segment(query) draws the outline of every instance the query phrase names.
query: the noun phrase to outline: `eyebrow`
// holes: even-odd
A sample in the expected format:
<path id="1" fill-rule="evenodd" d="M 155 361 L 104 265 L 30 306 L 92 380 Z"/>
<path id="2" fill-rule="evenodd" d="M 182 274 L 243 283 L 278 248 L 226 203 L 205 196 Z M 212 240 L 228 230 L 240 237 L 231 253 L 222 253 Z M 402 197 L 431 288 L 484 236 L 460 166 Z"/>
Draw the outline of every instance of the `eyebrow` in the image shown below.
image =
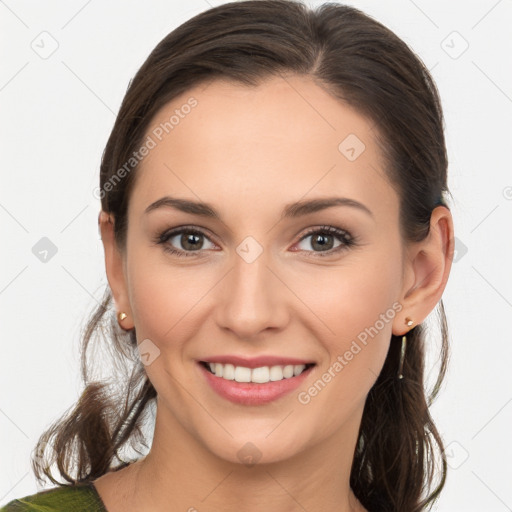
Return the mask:
<path id="1" fill-rule="evenodd" d="M 288 218 L 296 218 L 337 206 L 343 206 L 355 208 L 373 217 L 371 210 L 361 203 L 353 199 L 342 197 L 330 197 L 299 201 L 285 205 L 280 220 Z M 183 212 L 200 216 L 222 220 L 220 215 L 210 204 L 196 201 L 168 196 L 164 196 L 151 204 L 145 209 L 145 214 L 164 207 L 176 209 Z"/>

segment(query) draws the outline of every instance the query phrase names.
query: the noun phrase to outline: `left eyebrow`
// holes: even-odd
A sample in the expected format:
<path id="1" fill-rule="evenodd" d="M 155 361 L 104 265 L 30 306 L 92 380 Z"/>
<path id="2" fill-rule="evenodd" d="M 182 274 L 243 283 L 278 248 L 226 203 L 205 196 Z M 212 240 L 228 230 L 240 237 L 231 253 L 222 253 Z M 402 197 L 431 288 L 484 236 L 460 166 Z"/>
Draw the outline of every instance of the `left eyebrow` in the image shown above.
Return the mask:
<path id="1" fill-rule="evenodd" d="M 331 197 L 329 198 L 321 198 L 296 202 L 286 205 L 281 218 L 294 218 L 312 213 L 336 206 L 343 206 L 352 207 L 360 210 L 373 217 L 373 214 L 370 209 L 363 204 L 353 199 L 342 197 Z"/>
<path id="2" fill-rule="evenodd" d="M 295 202 L 285 205 L 281 218 L 295 218 L 313 213 L 336 206 L 344 206 L 358 209 L 373 217 L 371 210 L 361 203 L 353 199 L 342 197 L 331 197 L 329 198 L 320 198 Z M 168 196 L 164 196 L 151 204 L 145 210 L 145 214 L 163 207 L 169 207 L 188 213 L 204 217 L 214 218 L 222 221 L 221 216 L 210 204 L 196 201 Z"/>

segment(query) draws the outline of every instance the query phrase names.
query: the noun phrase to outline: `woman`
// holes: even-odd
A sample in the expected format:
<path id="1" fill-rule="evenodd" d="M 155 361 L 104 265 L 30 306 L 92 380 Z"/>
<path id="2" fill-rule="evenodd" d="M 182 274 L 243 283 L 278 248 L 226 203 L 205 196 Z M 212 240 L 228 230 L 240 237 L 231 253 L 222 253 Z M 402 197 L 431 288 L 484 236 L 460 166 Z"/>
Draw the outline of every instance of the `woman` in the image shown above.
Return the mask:
<path id="1" fill-rule="evenodd" d="M 436 87 L 423 64 L 396 34 L 354 8 L 329 3 L 314 10 L 292 0 L 231 2 L 201 13 L 174 30 L 153 51 L 130 84 L 102 158 L 98 196 L 102 199 L 99 220 L 109 287 L 85 334 L 83 349 L 85 389 L 74 409 L 41 436 L 32 465 L 39 480 L 45 476 L 59 487 L 9 502 L 2 510 L 93 510 L 97 511 L 226 510 L 420 511 L 432 506 L 444 486 L 446 467 L 442 440 L 427 410 L 444 376 L 447 357 L 447 327 L 441 300 L 453 259 L 453 221 L 447 205 L 447 164 L 442 112 Z M 425 320 L 437 305 L 443 339 L 440 374 L 432 395 L 424 396 Z M 96 333 L 102 333 L 109 324 L 108 345 L 114 356 L 110 380 L 97 380 L 87 359 Z M 151 449 L 142 457 L 143 433 L 153 406 L 156 413 Z M 132 448 L 138 453 L 125 462 L 123 452 Z"/>

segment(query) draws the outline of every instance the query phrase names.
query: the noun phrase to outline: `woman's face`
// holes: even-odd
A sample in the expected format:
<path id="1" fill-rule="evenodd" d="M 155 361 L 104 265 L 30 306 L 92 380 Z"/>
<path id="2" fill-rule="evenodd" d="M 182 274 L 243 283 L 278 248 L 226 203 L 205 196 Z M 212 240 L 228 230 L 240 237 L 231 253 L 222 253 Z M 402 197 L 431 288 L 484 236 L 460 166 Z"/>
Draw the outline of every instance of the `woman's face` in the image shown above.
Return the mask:
<path id="1" fill-rule="evenodd" d="M 407 284 L 403 245 L 399 230 L 399 198 L 387 179 L 372 123 L 304 77 L 274 78 L 255 88 L 218 81 L 192 89 L 163 108 L 153 120 L 147 134 L 148 154 L 143 158 L 129 203 L 127 241 L 124 256 L 124 287 L 148 375 L 158 394 L 158 417 L 173 433 L 211 454 L 232 462 L 259 459 L 259 463 L 283 460 L 312 448 L 339 446 L 349 434 L 354 443 L 367 394 L 379 375 L 388 351 L 392 331 L 402 331 L 404 313 L 398 314 Z M 208 374 L 201 362 L 231 356 L 246 358 L 268 356 L 314 363 L 313 367 L 291 385 L 287 378 L 279 384 L 244 384 Z M 165 197 L 209 205 L 216 216 L 183 211 L 161 200 Z M 338 204 L 323 208 L 299 208 L 293 204 L 344 197 Z M 223 395 L 209 383 L 223 381 Z M 256 373 L 264 380 L 269 375 L 264 368 Z M 237 375 L 243 381 L 248 371 L 241 369 Z M 186 225 L 182 234 L 168 234 Z"/>

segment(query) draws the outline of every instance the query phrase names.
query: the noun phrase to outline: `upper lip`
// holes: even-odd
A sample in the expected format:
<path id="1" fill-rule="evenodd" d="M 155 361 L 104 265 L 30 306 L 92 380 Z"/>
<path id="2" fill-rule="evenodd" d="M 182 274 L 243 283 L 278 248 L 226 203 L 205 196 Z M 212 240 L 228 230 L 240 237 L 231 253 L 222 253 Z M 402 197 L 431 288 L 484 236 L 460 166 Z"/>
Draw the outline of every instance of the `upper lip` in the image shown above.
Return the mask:
<path id="1" fill-rule="evenodd" d="M 240 366 L 250 368 L 255 368 L 267 366 L 278 366 L 314 364 L 314 361 L 296 358 L 270 355 L 265 356 L 251 357 L 232 355 L 219 355 L 205 358 L 200 360 L 209 363 L 214 363 L 231 364 L 235 366 Z"/>

